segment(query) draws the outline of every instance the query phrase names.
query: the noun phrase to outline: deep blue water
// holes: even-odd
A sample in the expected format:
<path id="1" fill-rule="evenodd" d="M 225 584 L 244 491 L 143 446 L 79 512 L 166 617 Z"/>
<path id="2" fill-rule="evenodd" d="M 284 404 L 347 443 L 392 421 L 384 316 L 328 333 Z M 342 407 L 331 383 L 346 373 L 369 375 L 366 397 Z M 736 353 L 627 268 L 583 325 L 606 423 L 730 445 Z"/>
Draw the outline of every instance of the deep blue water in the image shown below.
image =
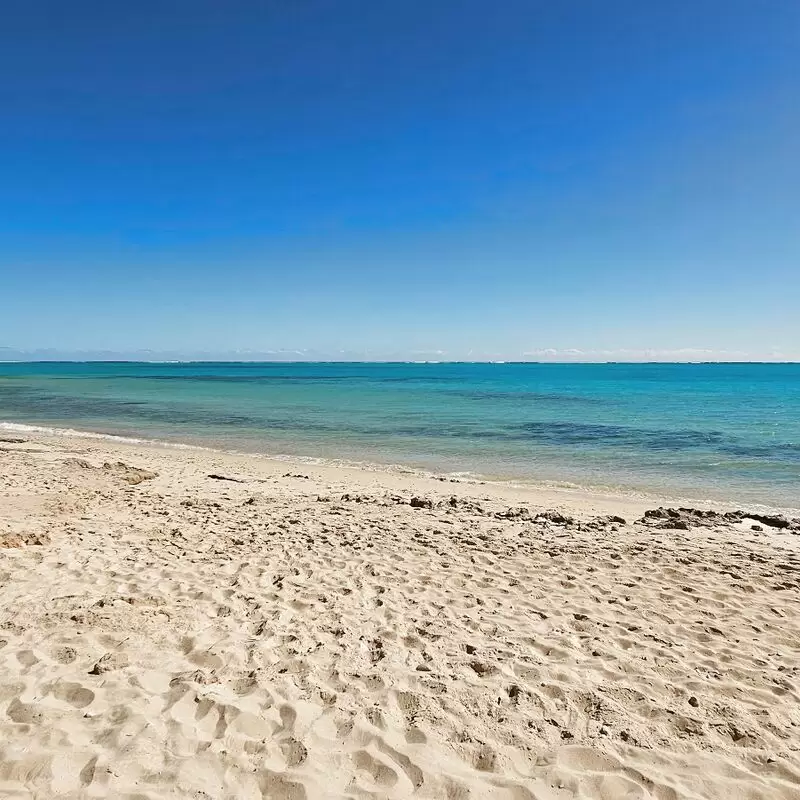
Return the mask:
<path id="1" fill-rule="evenodd" d="M 0 422 L 42 425 L 254 451 L 397 464 L 449 472 L 468 472 L 494 478 L 580 484 L 626 490 L 653 490 L 692 497 L 800 507 L 800 364 L 526 364 L 200 363 L 178 364 L 122 363 L 0 363 Z"/>

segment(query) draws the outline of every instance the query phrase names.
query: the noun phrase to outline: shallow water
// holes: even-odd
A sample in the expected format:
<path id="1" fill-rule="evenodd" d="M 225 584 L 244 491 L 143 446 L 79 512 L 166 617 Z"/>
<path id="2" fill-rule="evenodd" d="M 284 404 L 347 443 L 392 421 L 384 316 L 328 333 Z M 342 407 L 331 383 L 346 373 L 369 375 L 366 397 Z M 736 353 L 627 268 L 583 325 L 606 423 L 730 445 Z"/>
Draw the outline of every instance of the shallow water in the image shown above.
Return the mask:
<path id="1" fill-rule="evenodd" d="M 363 461 L 515 480 L 574 484 L 625 491 L 651 491 L 701 499 L 800 507 L 800 364 L 543 364 L 83 363 L 0 363 L 0 422 L 75 429 L 260 452 Z"/>

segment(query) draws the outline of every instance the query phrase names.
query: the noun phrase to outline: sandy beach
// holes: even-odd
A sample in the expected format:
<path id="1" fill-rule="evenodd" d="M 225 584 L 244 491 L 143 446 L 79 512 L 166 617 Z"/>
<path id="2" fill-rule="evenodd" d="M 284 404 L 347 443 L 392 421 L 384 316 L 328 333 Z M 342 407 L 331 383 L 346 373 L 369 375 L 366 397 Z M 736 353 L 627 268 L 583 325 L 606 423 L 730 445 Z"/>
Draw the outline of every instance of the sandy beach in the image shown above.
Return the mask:
<path id="1" fill-rule="evenodd" d="M 647 500 L 312 465 L 261 457 L 78 438 L 4 434 L 0 443 L 0 796 L 11 798 L 451 798 L 726 798 L 800 798 L 800 530 L 797 521 L 662 511 Z"/>

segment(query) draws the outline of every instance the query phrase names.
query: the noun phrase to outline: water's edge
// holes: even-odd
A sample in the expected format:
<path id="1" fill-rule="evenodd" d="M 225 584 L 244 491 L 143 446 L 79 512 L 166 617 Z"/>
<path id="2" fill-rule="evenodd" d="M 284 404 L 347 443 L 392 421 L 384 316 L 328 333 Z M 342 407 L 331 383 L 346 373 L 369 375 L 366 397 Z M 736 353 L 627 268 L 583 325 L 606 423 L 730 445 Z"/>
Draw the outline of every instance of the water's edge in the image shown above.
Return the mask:
<path id="1" fill-rule="evenodd" d="M 289 465 L 310 466 L 416 477 L 446 482 L 453 478 L 462 484 L 584 494 L 588 496 L 643 502 L 655 506 L 700 506 L 718 511 L 749 510 L 757 513 L 782 514 L 792 517 L 800 516 L 800 507 L 758 503 L 742 503 L 733 498 L 714 498 L 680 495 L 655 490 L 645 491 L 615 487 L 533 479 L 509 480 L 472 472 L 436 472 L 406 465 L 259 451 L 241 450 L 229 447 L 211 446 L 183 441 L 155 439 L 144 436 L 129 436 L 113 433 L 12 422 L 0 420 L 0 431 L 20 435 L 83 439 L 122 445 L 182 451 L 190 451 L 225 454 L 247 458 L 275 461 Z"/>

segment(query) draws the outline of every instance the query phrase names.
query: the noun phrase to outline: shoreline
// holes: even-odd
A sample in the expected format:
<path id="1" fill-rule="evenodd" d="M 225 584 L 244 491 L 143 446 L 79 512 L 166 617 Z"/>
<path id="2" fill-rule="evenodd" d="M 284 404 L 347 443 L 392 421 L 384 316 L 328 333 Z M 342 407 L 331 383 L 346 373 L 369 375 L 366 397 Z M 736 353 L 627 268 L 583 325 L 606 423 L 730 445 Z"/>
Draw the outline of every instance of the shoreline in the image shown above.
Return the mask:
<path id="1" fill-rule="evenodd" d="M 469 472 L 442 472 L 396 463 L 383 463 L 358 460 L 240 450 L 185 441 L 176 441 L 64 427 L 6 421 L 0 421 L 0 439 L 5 431 L 10 435 L 47 437 L 56 440 L 82 439 L 164 450 L 207 452 L 247 459 L 258 459 L 303 467 L 317 467 L 327 470 L 345 470 L 370 474 L 404 476 L 414 479 L 492 487 L 500 491 L 506 491 L 512 499 L 517 491 L 532 502 L 556 504 L 562 502 L 579 509 L 595 501 L 623 509 L 628 507 L 643 508 L 655 505 L 694 506 L 701 505 L 712 510 L 723 511 L 744 506 L 755 513 L 800 516 L 800 507 L 773 503 L 737 502 L 731 498 L 688 496 L 679 492 L 644 489 L 601 487 L 570 482 L 529 479 L 496 478 Z"/>

